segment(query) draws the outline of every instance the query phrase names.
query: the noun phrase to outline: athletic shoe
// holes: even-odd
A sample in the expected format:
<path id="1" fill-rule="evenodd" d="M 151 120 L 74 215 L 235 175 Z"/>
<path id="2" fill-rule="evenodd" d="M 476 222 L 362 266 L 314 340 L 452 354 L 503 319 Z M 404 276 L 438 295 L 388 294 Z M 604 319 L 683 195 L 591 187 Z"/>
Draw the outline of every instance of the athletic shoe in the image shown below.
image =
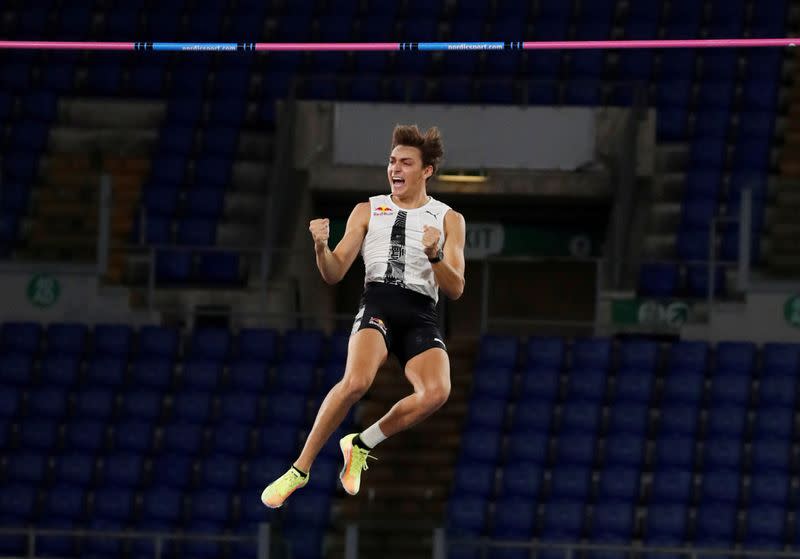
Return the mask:
<path id="1" fill-rule="evenodd" d="M 279 508 L 290 495 L 296 490 L 303 487 L 308 483 L 310 476 L 302 477 L 294 468 L 290 468 L 288 471 L 264 489 L 261 496 L 262 503 L 271 508 Z"/>
<path id="2" fill-rule="evenodd" d="M 344 464 L 339 476 L 343 487 L 348 494 L 355 495 L 359 492 L 360 484 L 361 472 L 368 469 L 367 458 L 375 458 L 369 455 L 370 451 L 359 447 L 353 444 L 353 439 L 357 436 L 357 432 L 345 436 L 340 441 L 340 447 L 343 454 Z"/>

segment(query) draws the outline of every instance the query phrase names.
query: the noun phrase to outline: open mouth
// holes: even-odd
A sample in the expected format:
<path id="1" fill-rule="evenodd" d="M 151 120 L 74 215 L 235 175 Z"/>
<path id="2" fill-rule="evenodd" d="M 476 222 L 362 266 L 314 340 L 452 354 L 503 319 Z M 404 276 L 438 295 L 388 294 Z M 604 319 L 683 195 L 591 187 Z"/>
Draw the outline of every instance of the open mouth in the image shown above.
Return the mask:
<path id="1" fill-rule="evenodd" d="M 393 186 L 403 186 L 405 183 L 405 179 L 404 179 L 400 177 L 392 177 L 391 181 Z"/>

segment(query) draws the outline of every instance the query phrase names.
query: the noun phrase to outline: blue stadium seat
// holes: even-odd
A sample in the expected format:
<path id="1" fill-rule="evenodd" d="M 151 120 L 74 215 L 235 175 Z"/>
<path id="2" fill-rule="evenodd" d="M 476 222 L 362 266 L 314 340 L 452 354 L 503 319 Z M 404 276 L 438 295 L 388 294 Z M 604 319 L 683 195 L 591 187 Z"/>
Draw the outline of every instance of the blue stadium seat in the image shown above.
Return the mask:
<path id="1" fill-rule="evenodd" d="M 528 430 L 543 433 L 547 433 L 550 427 L 552 415 L 553 405 L 551 400 L 532 399 L 522 399 L 518 401 L 514 411 L 512 422 L 514 430 Z"/>
<path id="2" fill-rule="evenodd" d="M 206 456 L 202 463 L 200 474 L 201 483 L 210 487 L 229 491 L 237 486 L 239 482 L 240 468 L 240 464 L 239 460 L 231 456 L 223 454 L 214 454 Z"/>
<path id="3" fill-rule="evenodd" d="M 162 441 L 164 452 L 179 453 L 187 455 L 194 455 L 200 451 L 203 440 L 203 425 L 199 423 L 193 423 L 189 421 L 179 420 L 174 423 L 166 425 L 163 429 L 163 437 Z"/>
<path id="4" fill-rule="evenodd" d="M 0 417 L 2 417 L 4 422 L 9 418 L 13 417 L 20 410 L 20 402 L 21 400 L 20 395 L 15 388 L 5 385 L 3 390 L 0 394 Z"/>
<path id="5" fill-rule="evenodd" d="M 485 499 L 473 496 L 457 496 L 451 498 L 448 502 L 447 506 L 446 521 L 446 529 L 449 534 L 453 536 L 479 536 L 483 533 L 487 518 L 487 503 Z"/>
<path id="6" fill-rule="evenodd" d="M 35 509 L 37 497 L 37 489 L 33 486 L 25 484 L 14 483 L 12 484 L 4 484 L 0 491 L 0 517 L 7 518 L 13 517 L 23 522 L 29 519 Z"/>
<path id="7" fill-rule="evenodd" d="M 105 457 L 103 463 L 103 480 L 105 484 L 115 487 L 134 488 L 140 483 L 142 477 L 143 467 L 143 456 L 139 454 L 126 452 L 118 452 Z"/>
<path id="8" fill-rule="evenodd" d="M 458 464 L 455 470 L 452 490 L 454 495 L 463 495 L 468 494 L 480 496 L 485 498 L 491 496 L 495 483 L 495 468 L 493 465 L 465 460 Z"/>
<path id="9" fill-rule="evenodd" d="M 572 429 L 589 433 L 595 432 L 598 426 L 600 417 L 600 405 L 594 401 L 580 400 L 572 399 L 567 402 L 563 409 L 561 425 L 561 430 L 568 430 Z"/>
<path id="10" fill-rule="evenodd" d="M 708 433 L 713 437 L 724 436 L 737 437 L 741 437 L 744 433 L 747 420 L 747 409 L 744 405 L 738 404 L 721 404 L 713 406 L 709 409 L 708 420 Z"/>
<path id="11" fill-rule="evenodd" d="M 707 263 L 694 263 L 687 266 L 686 274 L 687 292 L 690 297 L 699 298 L 707 298 L 711 279 L 710 276 L 710 268 Z M 714 296 L 722 296 L 726 291 L 725 267 L 721 266 L 717 266 L 714 270 Z"/>
<path id="12" fill-rule="evenodd" d="M 521 397 L 527 398 L 551 400 L 555 398 L 558 392 L 559 380 L 559 375 L 558 370 L 549 368 L 537 369 L 538 368 L 531 369 L 525 368 L 522 373 Z"/>
<path id="13" fill-rule="evenodd" d="M 153 460 L 153 484 L 158 488 L 182 489 L 190 485 L 192 478 L 192 469 L 193 471 L 192 459 L 187 455 L 171 452 L 165 452 Z"/>
<path id="14" fill-rule="evenodd" d="M 24 385 L 31 381 L 32 375 L 32 358 L 30 355 L 21 353 L 8 353 L 0 356 L 0 378 L 2 378 L 4 384 L 9 384 Z"/>
<path id="15" fill-rule="evenodd" d="M 690 502 L 692 491 L 692 473 L 682 468 L 666 468 L 657 470 L 654 473 L 651 491 L 651 501 L 659 503 L 672 503 L 677 504 Z"/>
<path id="16" fill-rule="evenodd" d="M 578 499 L 582 499 L 588 496 L 591 485 L 591 469 L 587 466 L 567 466 L 565 465 L 555 470 L 552 475 L 551 482 L 551 495 L 553 498 Z"/>
<path id="17" fill-rule="evenodd" d="M 513 385 L 514 373 L 513 369 L 488 367 L 480 367 L 475 370 L 473 376 L 473 393 L 503 400 L 508 400 Z"/>
<path id="18" fill-rule="evenodd" d="M 596 440 L 594 435 L 580 432 L 567 432 L 560 435 L 558 439 L 557 454 L 557 460 L 560 465 L 578 465 L 589 466 L 594 462 L 595 454 Z"/>
<path id="19" fill-rule="evenodd" d="M 322 353 L 324 338 L 323 333 L 318 330 L 291 330 L 286 333 L 284 337 L 284 344 L 283 361 L 288 362 L 306 363 L 315 364 L 320 360 Z"/>
<path id="20" fill-rule="evenodd" d="M 541 492 L 543 483 L 542 478 L 543 470 L 542 466 L 534 463 L 523 461 L 514 461 L 507 464 L 503 469 L 501 488 L 500 494 L 505 497 L 511 497 L 516 496 L 525 498 L 531 500 L 536 498 Z"/>
<path id="21" fill-rule="evenodd" d="M 204 187 L 200 187 L 189 191 L 187 195 L 185 208 L 188 214 L 197 217 L 212 219 L 218 219 L 222 213 L 224 206 L 225 194 L 224 190 L 218 188 Z"/>
<path id="22" fill-rule="evenodd" d="M 153 487 L 143 494 L 143 501 L 142 510 L 146 517 L 158 520 L 176 521 L 180 516 L 182 512 L 182 501 L 180 492 L 170 487 Z"/>
<path id="23" fill-rule="evenodd" d="M 756 349 L 755 344 L 748 342 L 721 342 L 717 345 L 716 356 L 716 367 L 718 371 L 749 373 L 753 368 L 756 355 Z"/>
<path id="24" fill-rule="evenodd" d="M 238 342 L 238 358 L 261 360 L 268 364 L 274 362 L 277 351 L 277 331 L 270 329 L 246 328 L 239 331 Z"/>
<path id="25" fill-rule="evenodd" d="M 478 366 L 495 367 L 499 367 L 512 369 L 516 366 L 518 349 L 518 339 L 515 337 L 491 335 L 484 335 L 481 339 L 477 362 Z"/>
<path id="26" fill-rule="evenodd" d="M 611 409 L 610 416 L 610 420 L 607 429 L 607 433 L 626 433 L 637 434 L 643 436 L 647 433 L 649 421 L 649 408 L 645 403 L 618 401 Z"/>
<path id="27" fill-rule="evenodd" d="M 669 433 L 659 437 L 656 442 L 655 453 L 655 463 L 657 467 L 683 467 L 687 469 L 691 469 L 694 461 L 695 441 L 694 435 L 690 435 L 674 433 Z"/>
<path id="28" fill-rule="evenodd" d="M 715 436 L 704 443 L 705 452 L 704 459 L 704 466 L 708 469 L 731 469 L 736 470 L 740 467 L 742 459 L 742 443 L 740 438 L 735 438 L 719 436 Z"/>
<path id="29" fill-rule="evenodd" d="M 601 538 L 607 541 L 615 541 L 618 539 L 622 542 L 629 539 L 633 533 L 634 525 L 634 512 L 633 505 L 629 502 L 602 502 L 595 505 L 593 509 L 592 535 L 593 539 L 597 539 Z"/>
<path id="30" fill-rule="evenodd" d="M 7 481 L 36 483 L 45 478 L 47 471 L 47 460 L 45 455 L 41 453 L 28 451 L 24 451 L 9 456 L 6 468 Z"/>
<path id="31" fill-rule="evenodd" d="M 123 358 L 113 357 L 107 357 L 100 354 L 94 354 L 89 362 L 87 369 L 87 380 L 94 385 L 107 386 L 115 387 L 120 386 L 125 382 L 125 373 L 127 368 L 127 364 Z"/>
<path id="32" fill-rule="evenodd" d="M 763 345 L 763 373 L 764 377 L 779 373 L 796 374 L 800 367 L 800 344 L 776 343 L 768 343 Z"/>
<path id="33" fill-rule="evenodd" d="M 751 389 L 750 387 L 751 381 L 749 372 L 743 373 L 720 371 L 715 374 L 712 384 L 710 400 L 714 404 L 730 404 L 747 405 L 750 397 Z"/>
<path id="34" fill-rule="evenodd" d="M 684 537 L 687 527 L 687 510 L 685 504 L 664 504 L 657 503 L 649 505 L 647 511 L 646 528 L 647 540 L 651 542 L 658 539 L 663 539 L 670 537 L 680 540 Z"/>
<path id="35" fill-rule="evenodd" d="M 139 334 L 139 354 L 159 356 L 174 358 L 178 350 L 179 338 L 179 334 L 177 329 L 169 327 L 155 326 L 148 325 L 141 328 Z"/>
<path id="36" fill-rule="evenodd" d="M 191 496 L 191 516 L 194 522 L 199 519 L 217 522 L 221 525 L 228 521 L 230 514 L 230 497 L 229 493 L 215 488 L 211 488 L 201 492 L 197 492 Z"/>
<path id="37" fill-rule="evenodd" d="M 700 341 L 680 341 L 670 345 L 669 356 L 669 370 L 689 370 L 701 372 L 705 371 L 707 365 L 708 355 L 708 346 L 706 342 Z"/>
<path id="38" fill-rule="evenodd" d="M 738 471 L 732 470 L 711 470 L 704 473 L 702 481 L 702 498 L 703 502 L 725 503 L 727 504 L 736 505 L 740 494 L 740 475 Z"/>
<path id="39" fill-rule="evenodd" d="M 68 453 L 59 455 L 55 461 L 55 480 L 61 483 L 65 483 L 83 486 L 87 486 L 92 480 L 94 475 L 94 460 L 93 456 L 87 453 L 79 451 L 73 451 Z"/>
<path id="40" fill-rule="evenodd" d="M 2 348 L 4 352 L 16 352 L 29 354 L 36 353 L 39 348 L 42 330 L 41 325 L 37 323 L 25 322 L 7 322 L 2 325 L 0 332 L 0 337 L 2 340 Z"/>
<path id="41" fill-rule="evenodd" d="M 229 184 L 232 170 L 232 158 L 229 156 L 211 156 L 202 158 L 197 161 L 194 174 L 195 178 L 195 182 L 198 187 L 211 188 L 215 190 L 221 194 Z M 213 202 L 219 204 L 219 211 L 215 211 L 212 215 L 219 215 L 223 208 L 224 198 L 220 198 L 212 193 L 208 195 L 213 200 L 207 201 L 206 205 L 210 206 Z"/>
<path id="42" fill-rule="evenodd" d="M 198 99 L 194 104 L 191 99 L 184 99 L 181 103 L 173 102 L 170 107 L 167 117 L 170 123 L 166 124 L 162 130 L 159 141 L 159 150 L 163 153 L 184 157 L 192 151 L 196 130 L 194 124 L 197 120 L 200 109 L 195 105 L 202 105 L 202 99 Z M 183 124 L 185 121 L 188 125 Z"/>
<path id="43" fill-rule="evenodd" d="M 532 433 L 526 430 L 516 430 L 511 432 L 508 443 L 508 450 L 506 458 L 509 462 L 518 461 L 524 461 L 536 463 L 543 463 L 547 460 L 548 444 L 549 435 L 542 433 Z"/>
<path id="44" fill-rule="evenodd" d="M 704 387 L 704 378 L 702 372 L 693 370 L 687 370 L 673 369 L 668 375 L 665 381 L 663 395 L 664 401 L 674 404 L 681 403 L 697 403 L 702 399 Z"/>
<path id="45" fill-rule="evenodd" d="M 542 539 L 545 541 L 564 542 L 573 540 L 579 536 L 583 523 L 583 510 L 584 506 L 582 502 L 571 500 L 553 500 L 546 505 L 544 513 L 544 521 L 542 531 Z"/>
<path id="46" fill-rule="evenodd" d="M 94 420 L 78 420 L 67 424 L 66 433 L 66 441 L 70 449 L 78 449 L 92 453 L 96 451 L 103 446 L 106 436 L 106 428 L 104 423 Z"/>
<path id="47" fill-rule="evenodd" d="M 791 483 L 791 478 L 787 472 L 779 471 L 762 470 L 752 476 L 751 481 L 749 495 L 749 500 L 752 505 L 767 504 L 782 506 L 786 505 L 789 495 Z"/>
<path id="48" fill-rule="evenodd" d="M 20 444 L 23 448 L 44 450 L 53 448 L 56 444 L 58 432 L 58 425 L 54 420 L 44 419 L 29 419 L 22 423 L 20 430 Z"/>
<path id="49" fill-rule="evenodd" d="M 794 411 L 792 408 L 780 407 L 774 407 L 768 408 L 760 407 L 756 415 L 756 420 L 754 438 L 774 438 L 791 439 L 793 435 L 794 417 Z"/>
<path id="50" fill-rule="evenodd" d="M 172 385 L 173 377 L 173 364 L 171 359 L 158 356 L 152 356 L 142 355 L 134 362 L 132 374 L 134 382 L 138 386 L 146 387 L 150 389 L 155 389 L 159 391 L 163 391 L 167 389 Z"/>
<path id="51" fill-rule="evenodd" d="M 721 169 L 711 169 L 695 168 L 689 170 L 687 174 L 684 190 L 684 197 L 698 199 L 696 198 L 715 199 L 719 197 L 721 182 Z"/>
<path id="52" fill-rule="evenodd" d="M 43 359 L 41 365 L 41 379 L 48 384 L 65 387 L 73 385 L 76 381 L 79 367 L 79 358 L 67 355 L 53 354 L 48 354 Z"/>
<path id="53" fill-rule="evenodd" d="M 500 452 L 500 438 L 496 430 L 490 429 L 477 428 L 467 430 L 462 434 L 461 443 L 461 453 L 464 458 L 471 459 L 488 463 L 496 463 Z"/>
<path id="54" fill-rule="evenodd" d="M 636 502 L 639 494 L 639 473 L 638 469 L 622 466 L 611 466 L 604 469 L 601 475 L 598 490 L 598 499 L 601 501 L 610 502 L 614 501 L 623 502 Z"/>
<path id="55" fill-rule="evenodd" d="M 788 441 L 781 439 L 760 439 L 753 441 L 751 449 L 752 460 L 751 462 L 753 471 L 788 471 L 790 464 L 791 445 Z"/>
<path id="56" fill-rule="evenodd" d="M 645 440 L 642 436 L 623 433 L 614 433 L 607 436 L 605 448 L 605 459 L 607 464 L 612 464 L 622 466 L 638 467 L 642 462 L 642 457 L 644 456 Z"/>
<path id="57" fill-rule="evenodd" d="M 154 420 L 160 415 L 162 406 L 162 395 L 160 392 L 149 390 L 130 391 L 124 395 L 123 404 L 123 409 L 125 415 L 133 418 Z"/>
<path id="58" fill-rule="evenodd" d="M 117 451 L 126 450 L 138 452 L 143 452 L 151 449 L 153 438 L 153 425 L 149 421 L 137 420 L 126 420 L 118 422 L 114 429 L 114 446 Z"/>
<path id="59" fill-rule="evenodd" d="M 565 349 L 564 339 L 560 337 L 530 337 L 526 344 L 526 368 L 539 367 L 551 368 L 555 370 L 559 369 L 563 364 Z"/>
<path id="60" fill-rule="evenodd" d="M 580 398 L 590 400 L 603 401 L 606 390 L 606 371 L 603 369 L 587 369 L 576 367 L 571 372 L 569 376 L 569 398 Z"/>
<path id="61" fill-rule="evenodd" d="M 212 402 L 210 393 L 198 390 L 182 391 L 175 395 L 173 399 L 173 418 L 178 419 L 185 420 L 190 422 L 201 423 L 207 420 L 211 413 Z"/>
<path id="62" fill-rule="evenodd" d="M 794 406 L 796 395 L 796 387 L 797 379 L 795 374 L 788 372 L 784 373 L 780 372 L 766 373 L 766 362 L 765 364 L 765 371 L 759 383 L 759 390 L 758 394 L 760 405 L 771 406 Z"/>
<path id="63" fill-rule="evenodd" d="M 44 417 L 56 419 L 64 415 L 67 410 L 67 394 L 63 389 L 45 387 L 37 390 L 31 394 L 28 403 L 29 413 L 35 417 Z"/>
<path id="64" fill-rule="evenodd" d="M 298 426 L 305 425 L 307 412 L 306 407 L 307 402 L 305 396 L 294 393 L 285 393 L 278 392 L 271 394 L 267 404 L 266 417 L 271 422 L 283 423 L 289 425 Z"/>
<path id="65" fill-rule="evenodd" d="M 226 393 L 221 396 L 220 417 L 225 419 L 242 423 L 251 424 L 255 423 L 259 413 L 259 398 L 258 394 L 251 391 L 239 390 Z"/>
<path id="66" fill-rule="evenodd" d="M 195 357 L 187 359 L 184 363 L 182 379 L 184 388 L 191 390 L 209 391 L 216 388 L 222 375 L 223 368 L 221 363 L 204 358 Z"/>
<path id="67" fill-rule="evenodd" d="M 493 519 L 493 527 L 491 531 L 492 536 L 499 539 L 528 540 L 532 535 L 536 519 L 536 505 L 534 501 L 521 497 L 504 497 L 496 501 Z"/>
<path id="68" fill-rule="evenodd" d="M 708 199 L 693 199 L 685 199 L 682 205 L 681 226 L 687 229 L 700 229 L 704 227 L 708 227 L 713 217 L 717 215 L 718 209 L 716 200 Z"/>
<path id="69" fill-rule="evenodd" d="M 575 340 L 572 349 L 572 368 L 593 368 L 606 369 L 610 364 L 610 357 L 611 349 L 610 340 L 606 338 L 579 338 Z"/>
<path id="70" fill-rule="evenodd" d="M 276 377 L 269 389 L 273 390 L 291 392 L 301 394 L 308 394 L 315 385 L 316 377 L 316 369 L 312 366 L 312 362 L 308 362 L 302 361 L 298 362 L 288 361 L 284 360 L 276 369 Z"/>
<path id="71" fill-rule="evenodd" d="M 747 514 L 745 545 L 755 548 L 764 549 L 774 549 L 779 550 L 783 548 L 783 541 L 786 524 L 786 510 L 784 506 L 764 505 L 757 505 L 749 508 Z"/>
<path id="72" fill-rule="evenodd" d="M 478 396 L 470 400 L 467 416 L 467 425 L 471 428 L 482 428 L 493 429 L 497 431 L 502 430 L 506 414 L 506 402 L 498 399 Z"/>
<path id="73" fill-rule="evenodd" d="M 623 368 L 616 374 L 616 397 L 617 401 L 629 401 L 645 403 L 649 402 L 652 389 L 653 379 L 652 368 L 643 366 L 640 368 Z"/>
<path id="74" fill-rule="evenodd" d="M 695 541 L 704 543 L 716 540 L 720 540 L 729 542 L 733 540 L 736 524 L 737 509 L 735 504 L 721 503 L 704 503 L 699 508 L 695 525 L 695 529 L 699 535 Z"/>
<path id="75" fill-rule="evenodd" d="M 230 388 L 236 390 L 262 391 L 266 388 L 268 376 L 267 364 L 264 360 L 258 359 L 249 359 L 247 360 L 238 360 L 232 363 L 230 367 L 229 376 Z"/>
<path id="76" fill-rule="evenodd" d="M 93 388 L 89 387 L 81 390 L 75 396 L 75 405 L 74 412 L 77 417 L 96 419 L 101 420 L 106 419 L 113 413 L 115 406 L 115 396 L 112 390 L 105 388 Z"/>
<path id="77" fill-rule="evenodd" d="M 94 493 L 92 515 L 96 518 L 102 518 L 111 520 L 126 521 L 130 518 L 134 502 L 134 494 L 132 490 L 127 488 L 109 487 L 100 487 Z"/>
<path id="78" fill-rule="evenodd" d="M 178 244 L 185 246 L 208 246 L 212 245 L 216 242 L 217 228 L 217 221 L 213 219 L 200 218 L 196 217 L 188 217 L 180 220 L 179 219 L 176 236 Z M 188 255 L 190 253 L 183 253 Z"/>
<path id="79" fill-rule="evenodd" d="M 180 194 L 178 186 L 171 184 L 150 184 L 144 186 L 142 198 L 142 206 L 148 213 L 148 222 L 146 230 L 146 237 L 149 242 L 170 242 L 172 237 L 172 225 L 171 216 L 176 213 Z M 136 228 L 141 225 L 137 222 Z"/>
<path id="80" fill-rule="evenodd" d="M 71 323 L 56 323 L 50 325 L 47 330 L 47 344 L 48 352 L 52 354 L 62 354 L 79 356 L 83 353 L 87 337 L 87 328 L 85 324 Z"/>

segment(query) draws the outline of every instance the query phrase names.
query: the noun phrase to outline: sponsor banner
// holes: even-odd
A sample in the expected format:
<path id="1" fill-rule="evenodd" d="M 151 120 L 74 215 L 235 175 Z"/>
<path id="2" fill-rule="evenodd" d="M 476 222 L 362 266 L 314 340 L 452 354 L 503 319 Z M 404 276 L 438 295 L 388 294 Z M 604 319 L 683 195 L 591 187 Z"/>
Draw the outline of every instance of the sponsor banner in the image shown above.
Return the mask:
<path id="1" fill-rule="evenodd" d="M 615 325 L 638 327 L 655 331 L 672 330 L 678 330 L 689 321 L 692 309 L 689 303 L 682 301 L 662 301 L 639 299 L 612 300 L 612 320 Z"/>

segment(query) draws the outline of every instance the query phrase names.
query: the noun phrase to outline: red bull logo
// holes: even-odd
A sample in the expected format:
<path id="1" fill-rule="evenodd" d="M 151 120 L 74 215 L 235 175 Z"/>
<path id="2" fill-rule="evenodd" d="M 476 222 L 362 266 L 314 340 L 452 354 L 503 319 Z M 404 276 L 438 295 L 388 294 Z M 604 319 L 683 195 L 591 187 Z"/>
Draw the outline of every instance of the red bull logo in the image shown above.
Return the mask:
<path id="1" fill-rule="evenodd" d="M 390 207 L 386 206 L 376 206 L 373 211 L 373 215 L 376 216 L 391 215 L 393 211 L 394 210 Z"/>
<path id="2" fill-rule="evenodd" d="M 369 320 L 369 324 L 375 326 L 386 336 L 387 330 L 386 326 L 383 320 L 377 317 L 371 317 Z"/>

